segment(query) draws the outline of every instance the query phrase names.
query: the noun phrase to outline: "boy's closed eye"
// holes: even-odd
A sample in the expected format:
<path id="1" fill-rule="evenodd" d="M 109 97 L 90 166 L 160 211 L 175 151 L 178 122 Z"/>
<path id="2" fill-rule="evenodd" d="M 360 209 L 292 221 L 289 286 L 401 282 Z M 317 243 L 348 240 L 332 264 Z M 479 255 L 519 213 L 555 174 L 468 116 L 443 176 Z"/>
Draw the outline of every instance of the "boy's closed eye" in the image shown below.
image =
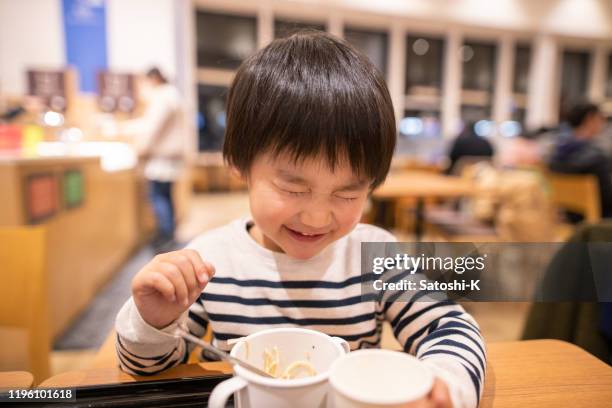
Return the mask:
<path id="1" fill-rule="evenodd" d="M 313 192 L 309 189 L 299 188 L 295 186 L 291 186 L 277 185 L 278 188 L 283 192 L 296 197 L 302 197 L 310 194 Z M 333 192 L 333 197 L 338 199 L 343 200 L 348 202 L 356 200 L 360 197 L 357 190 L 349 189 L 351 190 L 342 190 L 338 192 Z"/>
<path id="2" fill-rule="evenodd" d="M 290 195 L 299 196 L 305 195 L 310 193 L 310 189 L 305 186 L 292 183 L 289 183 L 281 181 L 276 181 L 272 184 L 279 190 Z"/>

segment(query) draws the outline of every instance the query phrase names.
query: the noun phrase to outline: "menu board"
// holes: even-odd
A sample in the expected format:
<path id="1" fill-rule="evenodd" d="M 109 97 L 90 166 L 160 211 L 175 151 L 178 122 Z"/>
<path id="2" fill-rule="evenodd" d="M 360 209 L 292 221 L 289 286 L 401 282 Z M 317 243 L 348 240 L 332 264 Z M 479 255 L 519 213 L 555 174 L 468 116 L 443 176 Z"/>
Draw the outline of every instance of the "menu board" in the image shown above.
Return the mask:
<path id="1" fill-rule="evenodd" d="M 66 208 L 73 208 L 81 205 L 84 197 L 84 185 L 82 172 L 79 170 L 68 170 L 64 172 L 63 181 L 63 201 Z"/>
<path id="2" fill-rule="evenodd" d="M 117 73 L 106 71 L 100 71 L 98 74 L 98 104 L 100 111 L 111 113 L 117 112 L 130 113 L 135 109 L 135 80 L 132 74 Z"/>
<path id="3" fill-rule="evenodd" d="M 43 173 L 39 174 L 31 175 L 26 178 L 25 193 L 25 199 L 27 218 L 29 223 L 37 223 L 51 216 L 57 212 L 58 208 L 58 184 L 57 179 L 53 173 Z"/>
<path id="4" fill-rule="evenodd" d="M 67 83 L 66 75 L 66 71 L 56 70 L 27 70 L 28 94 L 34 96 L 39 97 L 44 104 L 49 108 L 58 112 L 65 112 L 67 108 L 66 83 Z"/>

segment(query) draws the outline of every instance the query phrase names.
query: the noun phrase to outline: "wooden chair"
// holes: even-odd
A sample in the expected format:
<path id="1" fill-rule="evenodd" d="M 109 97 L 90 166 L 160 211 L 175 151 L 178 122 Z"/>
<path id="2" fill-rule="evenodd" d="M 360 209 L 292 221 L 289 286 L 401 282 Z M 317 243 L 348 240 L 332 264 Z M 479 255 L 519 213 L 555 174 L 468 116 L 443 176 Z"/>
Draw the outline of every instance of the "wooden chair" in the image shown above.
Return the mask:
<path id="1" fill-rule="evenodd" d="M 454 208 L 451 201 L 450 205 L 434 207 L 430 205 L 425 214 L 425 221 L 427 233 L 431 235 L 436 239 L 440 239 L 451 242 L 496 242 L 498 238 L 494 227 L 478 220 L 477 220 L 470 215 L 462 214 Z M 458 160 L 453 170 L 452 174 L 460 176 L 465 179 L 473 179 L 476 171 L 481 163 L 491 163 L 491 157 L 467 156 Z"/>
<path id="2" fill-rule="evenodd" d="M 601 218 L 601 208 L 599 188 L 597 179 L 594 175 L 586 174 L 582 175 L 546 172 L 545 176 L 550 188 L 551 198 L 552 203 L 557 207 L 577 213 L 583 216 L 586 223 L 597 223 Z"/>
<path id="3" fill-rule="evenodd" d="M 33 374 L 37 382 L 49 377 L 50 373 L 49 357 L 51 345 L 51 338 L 49 325 L 48 288 L 45 269 L 47 253 L 46 240 L 46 229 L 42 227 L 2 227 L 0 231 L 1 280 L 0 285 L 0 351 L 0 370 L 25 369 Z M 14 367 L 3 367 L 10 364 Z"/>

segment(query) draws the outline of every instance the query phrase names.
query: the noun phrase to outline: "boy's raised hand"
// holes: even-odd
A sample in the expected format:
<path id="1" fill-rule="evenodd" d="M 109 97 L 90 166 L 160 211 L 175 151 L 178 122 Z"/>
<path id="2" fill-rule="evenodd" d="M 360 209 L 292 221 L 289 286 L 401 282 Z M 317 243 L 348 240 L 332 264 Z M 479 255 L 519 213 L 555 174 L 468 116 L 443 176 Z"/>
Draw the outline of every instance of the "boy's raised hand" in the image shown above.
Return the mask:
<path id="1" fill-rule="evenodd" d="M 184 249 L 159 255 L 141 269 L 134 278 L 132 282 L 132 296 L 142 318 L 150 325 L 158 329 L 162 329 L 176 320 L 195 301 L 214 274 L 214 267 L 210 264 L 203 261 L 197 251 L 190 249 Z"/>

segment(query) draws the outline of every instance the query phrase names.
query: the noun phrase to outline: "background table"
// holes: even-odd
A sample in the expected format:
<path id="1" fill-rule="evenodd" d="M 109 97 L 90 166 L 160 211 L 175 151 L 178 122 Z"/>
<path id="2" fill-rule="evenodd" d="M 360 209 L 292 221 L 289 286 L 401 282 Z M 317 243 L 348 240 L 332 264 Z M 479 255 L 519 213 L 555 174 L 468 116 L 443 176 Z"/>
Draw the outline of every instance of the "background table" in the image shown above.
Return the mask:
<path id="1" fill-rule="evenodd" d="M 481 406 L 499 408 L 524 406 L 551 407 L 609 407 L 612 401 L 612 368 L 576 346 L 558 340 L 534 340 L 515 342 L 491 343 L 487 345 L 488 351 L 487 374 Z M 216 362 L 182 365 L 171 369 L 159 375 L 148 377 L 138 377 L 129 375 L 116 368 L 101 368 L 64 373 L 51 378 L 40 384 L 46 387 L 59 387 L 141 381 L 230 373 L 231 369 L 226 363 Z"/>
<path id="2" fill-rule="evenodd" d="M 382 185 L 372 193 L 372 198 L 381 200 L 397 201 L 403 199 L 414 199 L 416 202 L 414 231 L 416 240 L 420 239 L 423 231 L 424 211 L 424 204 L 426 199 L 435 198 L 458 198 L 474 194 L 477 192 L 476 186 L 470 181 L 457 176 L 451 176 L 429 172 L 417 171 L 401 171 L 390 174 Z"/>

